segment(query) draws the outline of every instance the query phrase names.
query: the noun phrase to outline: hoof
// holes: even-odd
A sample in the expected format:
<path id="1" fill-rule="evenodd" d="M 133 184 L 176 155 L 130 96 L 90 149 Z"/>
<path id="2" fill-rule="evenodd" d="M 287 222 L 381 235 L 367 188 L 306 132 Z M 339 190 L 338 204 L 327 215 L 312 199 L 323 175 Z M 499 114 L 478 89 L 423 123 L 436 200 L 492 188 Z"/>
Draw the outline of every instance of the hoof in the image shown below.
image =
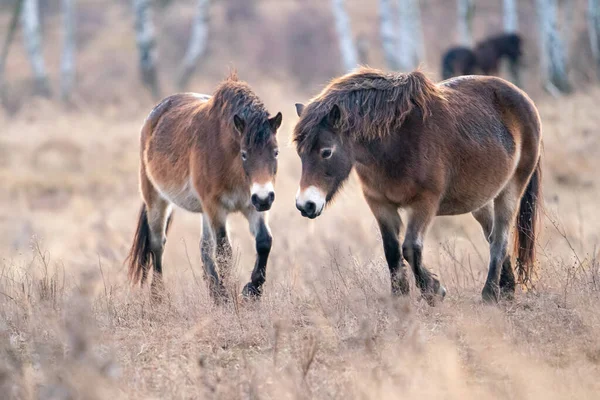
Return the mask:
<path id="1" fill-rule="evenodd" d="M 245 286 L 242 291 L 242 293 L 243 297 L 247 298 L 256 299 L 260 298 L 261 294 L 262 294 L 262 290 L 260 287 L 256 287 L 252 282 L 248 282 Z"/>
<path id="2" fill-rule="evenodd" d="M 432 291 L 423 292 L 422 295 L 429 305 L 429 306 L 434 307 L 443 301 L 445 297 L 447 292 L 445 288 L 436 279 L 433 286 Z"/>
<path id="3" fill-rule="evenodd" d="M 489 284 L 486 284 L 482 292 L 482 298 L 484 302 L 490 304 L 494 304 L 498 303 L 499 299 L 499 291 L 500 293 L 498 286 Z"/>
<path id="4" fill-rule="evenodd" d="M 223 285 L 219 285 L 218 287 L 214 288 L 211 289 L 211 295 L 216 305 L 221 305 L 225 304 L 229 302 L 229 296 L 227 292 L 227 291 Z"/>

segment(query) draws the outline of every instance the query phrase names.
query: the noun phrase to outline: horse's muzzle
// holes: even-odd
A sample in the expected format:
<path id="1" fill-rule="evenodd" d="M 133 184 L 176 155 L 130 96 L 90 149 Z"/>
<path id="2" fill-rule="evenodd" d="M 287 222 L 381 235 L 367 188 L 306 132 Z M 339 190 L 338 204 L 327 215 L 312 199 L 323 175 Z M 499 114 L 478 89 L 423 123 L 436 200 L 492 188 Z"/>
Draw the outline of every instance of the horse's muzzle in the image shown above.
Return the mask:
<path id="1" fill-rule="evenodd" d="M 311 201 L 308 201 L 303 204 L 296 202 L 296 208 L 300 211 L 302 216 L 308 218 L 313 219 L 319 216 L 320 215 L 320 211 L 321 210 L 317 211 L 317 207 L 315 203 Z"/>
<path id="2" fill-rule="evenodd" d="M 254 193 L 251 197 L 251 201 L 256 210 L 260 212 L 269 210 L 271 207 L 274 201 L 275 197 L 275 193 L 271 191 L 265 198 L 261 197 Z"/>

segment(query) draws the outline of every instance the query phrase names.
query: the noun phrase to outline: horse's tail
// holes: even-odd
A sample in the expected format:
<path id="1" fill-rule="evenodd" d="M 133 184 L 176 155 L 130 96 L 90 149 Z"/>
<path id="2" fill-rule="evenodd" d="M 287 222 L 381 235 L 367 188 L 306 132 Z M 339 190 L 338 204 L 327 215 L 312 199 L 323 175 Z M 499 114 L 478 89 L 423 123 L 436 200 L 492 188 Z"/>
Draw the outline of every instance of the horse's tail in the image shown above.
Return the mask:
<path id="1" fill-rule="evenodd" d="M 153 254 L 150 247 L 150 229 L 147 217 L 147 208 L 145 204 L 143 204 L 139 212 L 138 223 L 134 237 L 132 246 L 126 260 L 128 264 L 128 273 L 129 279 L 132 285 L 136 285 L 141 282 L 143 286 L 148 271 L 153 262 Z"/>
<path id="2" fill-rule="evenodd" d="M 536 253 L 535 248 L 535 244 L 538 232 L 539 219 L 541 212 L 542 201 L 541 184 L 542 175 L 540 158 L 532 175 L 525 191 L 521 199 L 516 222 L 517 231 L 514 238 L 514 252 L 517 256 L 516 270 L 520 284 L 528 285 L 531 281 L 534 273 Z"/>

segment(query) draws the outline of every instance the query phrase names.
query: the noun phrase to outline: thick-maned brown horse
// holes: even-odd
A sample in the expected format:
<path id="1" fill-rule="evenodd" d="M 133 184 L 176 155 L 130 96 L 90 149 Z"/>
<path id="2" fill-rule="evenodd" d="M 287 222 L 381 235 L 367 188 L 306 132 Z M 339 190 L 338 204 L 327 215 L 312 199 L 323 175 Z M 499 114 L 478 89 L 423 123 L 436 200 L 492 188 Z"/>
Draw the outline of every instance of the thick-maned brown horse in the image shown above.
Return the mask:
<path id="1" fill-rule="evenodd" d="M 490 246 L 489 272 L 482 294 L 485 301 L 497 301 L 501 294 L 511 299 L 515 290 L 515 280 L 508 248 L 509 233 L 516 216 L 517 231 L 514 246 L 521 283 L 530 279 L 535 257 L 536 221 L 539 210 L 541 183 L 540 153 L 541 149 L 541 121 L 532 100 L 513 84 L 496 77 L 472 76 L 454 78 L 436 85 L 418 70 L 407 74 L 382 72 L 364 68 L 334 80 L 306 106 L 295 105 L 300 118 L 293 135 L 302 164 L 302 175 L 295 203 L 302 215 L 311 218 L 319 216 L 355 167 L 360 180 L 364 196 L 380 227 L 394 294 L 407 294 L 409 289 L 403 255 L 410 265 L 423 296 L 432 304 L 447 291 L 422 263 L 423 237 L 435 216 L 471 213 L 481 225 Z M 398 208 L 408 209 L 409 218 L 405 241 L 400 249 L 399 236 L 401 225 Z"/>
<path id="2" fill-rule="evenodd" d="M 277 167 L 278 152 L 276 134 L 282 120 L 281 112 L 271 118 L 262 102 L 245 82 L 240 81 L 233 72 L 216 90 L 213 96 L 189 93 L 170 96 L 157 105 L 146 119 L 141 131 L 141 152 L 140 184 L 143 203 L 133 244 L 128 257 L 130 281 L 145 283 L 151 264 L 154 268 L 152 284 L 154 294 L 162 283 L 162 257 L 173 204 L 191 212 L 203 214 L 201 251 L 205 274 L 208 279 L 211 294 L 217 299 L 227 295 L 215 264 L 214 254 L 216 246 L 217 261 L 223 273 L 230 264 L 232 254 L 226 230 L 226 218 L 229 213 L 241 211 L 247 219 L 256 241 L 257 259 L 249 282 L 244 289 L 245 295 L 260 295 L 272 240 L 266 217 L 274 199 L 274 183 Z"/>

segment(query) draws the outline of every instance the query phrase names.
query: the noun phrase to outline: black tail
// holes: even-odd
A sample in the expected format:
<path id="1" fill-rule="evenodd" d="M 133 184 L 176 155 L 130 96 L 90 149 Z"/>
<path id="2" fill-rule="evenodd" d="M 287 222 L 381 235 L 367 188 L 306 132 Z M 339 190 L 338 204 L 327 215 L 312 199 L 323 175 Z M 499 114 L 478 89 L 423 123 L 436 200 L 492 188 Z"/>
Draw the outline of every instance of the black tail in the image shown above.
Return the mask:
<path id="1" fill-rule="evenodd" d="M 516 270 L 518 275 L 519 282 L 525 285 L 530 284 L 535 270 L 535 260 L 536 256 L 535 245 L 537 234 L 538 221 L 541 211 L 542 202 L 541 183 L 542 176 L 541 167 L 541 159 L 540 159 L 531 177 L 525 192 L 522 196 L 516 222 L 516 226 L 517 230 L 514 242 L 514 252 L 517 256 Z"/>
<path id="2" fill-rule="evenodd" d="M 140 283 L 143 285 L 149 269 L 153 262 L 153 254 L 150 248 L 150 229 L 147 217 L 147 209 L 145 204 L 143 204 L 140 210 L 136 231 L 134 236 L 133 243 L 126 261 L 129 266 L 128 273 L 129 279 L 132 285 Z"/>

